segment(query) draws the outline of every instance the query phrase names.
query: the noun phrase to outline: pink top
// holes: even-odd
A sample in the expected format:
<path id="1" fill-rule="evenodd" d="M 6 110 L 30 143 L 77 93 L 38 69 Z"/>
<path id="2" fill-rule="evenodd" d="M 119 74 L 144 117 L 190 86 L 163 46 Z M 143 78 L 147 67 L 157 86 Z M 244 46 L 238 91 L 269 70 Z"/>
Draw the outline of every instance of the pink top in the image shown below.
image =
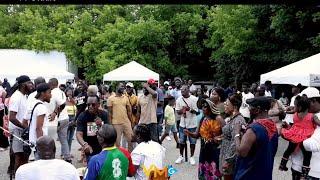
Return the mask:
<path id="1" fill-rule="evenodd" d="M 298 114 L 296 113 L 295 112 L 293 119 L 294 123 L 292 127 L 290 129 L 286 129 L 282 128 L 281 131 L 282 136 L 289 141 L 293 142 L 294 143 L 299 143 L 310 137 L 313 133 L 315 128 L 315 124 L 313 122 L 313 116 L 315 116 L 311 113 L 308 113 L 303 119 L 299 118 Z"/>
<path id="2" fill-rule="evenodd" d="M 4 103 L 2 99 L 3 97 L 2 96 L 3 92 L 6 92 L 4 88 L 1 86 L 0 87 L 0 110 L 3 110 L 4 108 Z"/>

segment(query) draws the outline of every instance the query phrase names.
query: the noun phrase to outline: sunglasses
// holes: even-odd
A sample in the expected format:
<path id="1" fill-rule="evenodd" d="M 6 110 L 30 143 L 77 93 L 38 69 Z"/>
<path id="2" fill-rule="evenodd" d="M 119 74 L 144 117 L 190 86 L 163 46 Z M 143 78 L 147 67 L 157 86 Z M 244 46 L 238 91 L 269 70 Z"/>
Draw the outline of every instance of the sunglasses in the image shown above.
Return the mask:
<path id="1" fill-rule="evenodd" d="M 209 105 L 205 103 L 203 104 L 202 105 L 203 108 L 208 108 L 209 106 Z"/>
<path id="2" fill-rule="evenodd" d="M 88 108 L 90 106 L 96 106 L 98 104 L 96 103 L 87 103 Z"/>

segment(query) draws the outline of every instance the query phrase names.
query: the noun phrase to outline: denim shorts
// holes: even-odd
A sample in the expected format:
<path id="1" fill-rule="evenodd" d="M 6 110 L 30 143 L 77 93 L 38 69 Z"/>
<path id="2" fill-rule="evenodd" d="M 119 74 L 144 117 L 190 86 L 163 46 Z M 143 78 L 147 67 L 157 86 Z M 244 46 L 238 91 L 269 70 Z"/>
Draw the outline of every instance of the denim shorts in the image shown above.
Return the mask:
<path id="1" fill-rule="evenodd" d="M 172 133 L 177 133 L 178 132 L 176 126 L 176 124 L 172 125 L 165 125 L 165 133 L 168 134 L 169 134 L 171 130 Z"/>
<path id="2" fill-rule="evenodd" d="M 184 133 L 184 129 L 186 128 L 181 127 L 179 127 L 179 143 L 181 144 L 185 144 L 185 143 L 187 139 L 187 137 Z M 188 137 L 190 144 L 196 144 L 196 139 L 194 138 L 192 138 L 188 136 Z M 196 132 L 196 129 L 198 128 L 187 128 L 190 132 Z"/>

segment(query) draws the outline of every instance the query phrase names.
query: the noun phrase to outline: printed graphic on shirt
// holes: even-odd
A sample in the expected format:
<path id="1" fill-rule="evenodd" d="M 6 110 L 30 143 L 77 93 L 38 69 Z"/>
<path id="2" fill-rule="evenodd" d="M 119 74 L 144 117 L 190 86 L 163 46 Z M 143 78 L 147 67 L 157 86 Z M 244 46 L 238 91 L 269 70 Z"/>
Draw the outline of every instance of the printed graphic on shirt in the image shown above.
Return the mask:
<path id="1" fill-rule="evenodd" d="M 80 97 L 76 97 L 77 105 L 81 105 L 85 103 L 84 101 L 85 97 L 86 96 L 82 96 Z"/>
<path id="2" fill-rule="evenodd" d="M 96 136 L 96 132 L 98 131 L 98 127 L 96 123 L 94 122 L 87 122 L 87 136 Z"/>
<path id="3" fill-rule="evenodd" d="M 122 176 L 121 164 L 121 160 L 120 162 L 119 158 L 117 158 L 112 161 L 113 175 L 114 178 L 118 178 Z"/>

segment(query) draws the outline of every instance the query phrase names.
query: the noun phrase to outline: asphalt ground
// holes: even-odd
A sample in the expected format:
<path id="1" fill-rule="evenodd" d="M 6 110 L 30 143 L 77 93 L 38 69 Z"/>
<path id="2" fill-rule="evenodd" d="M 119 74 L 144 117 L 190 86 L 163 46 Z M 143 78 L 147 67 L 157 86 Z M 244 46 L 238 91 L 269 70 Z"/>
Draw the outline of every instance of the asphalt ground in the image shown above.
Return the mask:
<path id="1" fill-rule="evenodd" d="M 170 178 L 173 180 L 193 180 L 197 179 L 197 164 L 194 166 L 190 165 L 190 163 L 186 162 L 179 164 L 174 163 L 177 158 L 180 150 L 176 149 L 176 144 L 172 136 L 171 141 L 165 140 L 164 141 L 163 145 L 166 149 L 166 156 L 165 161 L 166 165 L 172 165 L 178 171 Z M 282 155 L 288 144 L 286 141 L 280 138 L 279 143 L 278 150 L 275 158 L 273 172 L 273 180 L 291 180 L 291 175 L 290 171 L 286 172 L 279 171 L 278 168 Z M 7 168 L 9 164 L 9 150 L 0 153 L 0 180 L 7 180 L 10 178 L 7 174 Z M 79 145 L 74 139 L 71 153 L 75 156 L 73 160 L 73 163 L 77 169 L 78 168 L 84 166 L 76 161 L 80 158 L 80 152 L 78 151 Z M 200 140 L 198 140 L 196 145 L 195 158 L 197 163 L 198 163 L 200 144 Z M 56 128 L 52 127 L 49 130 L 49 135 L 53 137 L 55 141 L 57 138 L 55 131 Z M 57 150 L 56 158 L 60 158 L 60 144 L 58 140 L 56 142 Z M 290 161 L 287 166 L 290 167 Z"/>

